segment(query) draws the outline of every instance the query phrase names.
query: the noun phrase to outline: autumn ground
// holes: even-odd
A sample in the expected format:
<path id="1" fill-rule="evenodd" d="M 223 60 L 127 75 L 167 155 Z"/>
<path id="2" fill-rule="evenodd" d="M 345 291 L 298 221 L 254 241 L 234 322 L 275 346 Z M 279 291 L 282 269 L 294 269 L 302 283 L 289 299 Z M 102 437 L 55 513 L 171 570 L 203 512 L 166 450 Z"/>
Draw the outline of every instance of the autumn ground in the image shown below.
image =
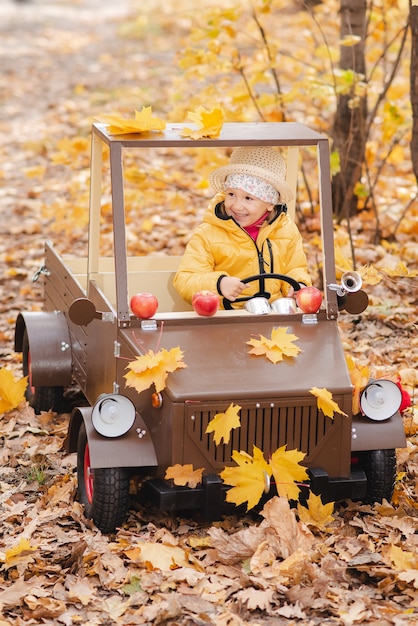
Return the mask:
<path id="1" fill-rule="evenodd" d="M 416 496 L 417 446 L 413 416 L 404 417 L 409 436 L 409 447 L 399 452 L 400 480 L 393 505 L 374 506 L 337 505 L 332 523 L 321 529 L 302 526 L 281 500 L 273 500 L 260 518 L 230 517 L 213 526 L 143 510 L 135 504 L 125 526 L 111 537 L 103 536 L 85 517 L 75 498 L 74 458 L 62 453 L 68 415 L 34 414 L 31 408 L 23 406 L 1 417 L 0 428 L 2 438 L 0 488 L 2 538 L 0 545 L 0 625 L 60 624 L 69 625 L 156 624 L 236 626 L 243 624 L 342 624 L 404 625 L 418 623 L 417 500 Z M 55 201 L 63 186 L 58 170 L 50 171 L 50 159 L 60 138 L 87 133 L 93 117 L 121 102 L 127 112 L 145 100 L 163 108 L 165 87 L 172 72 L 173 52 L 185 23 L 178 3 L 141 2 L 94 0 L 34 0 L 26 2 L 3 0 L 0 6 L 0 181 L 1 249 L 0 310 L 1 364 L 20 376 L 20 362 L 13 350 L 13 326 L 18 311 L 40 308 L 41 286 L 30 279 L 42 262 L 44 239 L 50 236 L 63 251 L 83 244 L 85 230 L 73 223 L 67 231 L 55 232 L 44 203 Z M 376 374 L 402 375 L 411 393 L 418 350 L 415 325 L 417 300 L 413 281 L 395 281 L 385 281 L 374 288 L 372 306 L 361 320 L 342 316 L 340 325 L 346 350 L 372 364 Z M 154 16 L 140 39 L 127 36 L 136 16 Z M 386 252 L 369 248 L 363 252 L 372 261 Z M 177 12 L 172 32 L 167 27 L 169 13 Z M 47 175 L 28 175 L 39 166 Z"/>

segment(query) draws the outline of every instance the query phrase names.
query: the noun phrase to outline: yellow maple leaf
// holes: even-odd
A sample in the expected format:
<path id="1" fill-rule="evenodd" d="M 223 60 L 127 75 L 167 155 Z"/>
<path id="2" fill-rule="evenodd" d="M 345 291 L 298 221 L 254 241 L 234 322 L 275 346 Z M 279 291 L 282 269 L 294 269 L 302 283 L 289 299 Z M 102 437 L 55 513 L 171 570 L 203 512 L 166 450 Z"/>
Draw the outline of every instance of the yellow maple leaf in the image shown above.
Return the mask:
<path id="1" fill-rule="evenodd" d="M 214 416 L 207 426 L 205 433 L 207 434 L 213 431 L 215 444 L 219 445 L 222 438 L 225 444 L 229 444 L 231 430 L 241 426 L 240 418 L 238 414 L 241 409 L 241 406 L 231 403 L 225 413 L 219 413 Z"/>
<path id="2" fill-rule="evenodd" d="M 27 376 L 20 379 L 16 379 L 11 371 L 5 368 L 0 368 L 0 413 L 6 413 L 18 407 L 25 399 L 25 393 L 27 386 Z"/>
<path id="3" fill-rule="evenodd" d="M 178 369 L 188 367 L 182 360 L 183 354 L 179 347 L 175 347 L 169 350 L 161 349 L 155 354 L 151 349 L 144 355 L 138 357 L 126 366 L 130 371 L 124 376 L 127 381 L 127 386 L 135 388 L 140 393 L 154 384 L 157 392 L 163 391 L 168 373 L 176 371 Z"/>
<path id="4" fill-rule="evenodd" d="M 193 464 L 188 464 L 184 465 L 176 464 L 176 465 L 168 467 L 166 471 L 165 478 L 166 480 L 172 479 L 175 485 L 182 486 L 187 486 L 191 488 L 195 488 L 202 480 L 203 468 L 193 470 Z"/>
<path id="5" fill-rule="evenodd" d="M 271 468 L 264 458 L 262 451 L 254 445 L 253 452 L 253 457 L 244 452 L 233 451 L 232 456 L 233 461 L 238 465 L 234 467 L 227 467 L 219 474 L 225 483 L 232 486 L 226 493 L 226 500 L 237 505 L 247 502 L 247 511 L 257 505 L 261 498 L 266 487 L 266 477 L 271 477 Z"/>
<path id="6" fill-rule="evenodd" d="M 291 333 L 287 333 L 288 327 L 277 327 L 272 330 L 271 338 L 269 339 L 260 334 L 260 339 L 252 339 L 246 343 L 252 346 L 252 349 L 248 353 L 260 356 L 265 355 L 269 360 L 275 364 L 282 361 L 284 356 L 289 357 L 294 357 L 301 352 L 301 349 L 292 343 L 298 339 L 298 337 Z"/>
<path id="7" fill-rule="evenodd" d="M 353 415 L 360 413 L 360 395 L 370 379 L 370 373 L 367 365 L 363 366 L 357 365 L 351 355 L 346 355 L 346 360 L 353 389 L 352 408 Z"/>
<path id="8" fill-rule="evenodd" d="M 317 398 L 317 408 L 322 411 L 324 415 L 333 419 L 335 412 L 339 413 L 345 416 L 347 416 L 339 407 L 337 403 L 332 399 L 332 393 L 325 388 L 320 389 L 316 387 L 312 387 L 309 391 Z"/>
<path id="9" fill-rule="evenodd" d="M 359 269 L 359 273 L 364 283 L 371 285 L 379 284 L 384 278 L 384 274 L 378 269 L 371 265 L 366 265 Z"/>
<path id="10" fill-rule="evenodd" d="M 325 504 L 322 503 L 321 496 L 316 495 L 311 492 L 307 501 L 307 507 L 303 506 L 299 503 L 297 507 L 299 519 L 308 526 L 314 526 L 323 531 L 328 525 L 334 521 L 333 513 L 334 509 L 334 503 L 332 502 Z"/>
<path id="11" fill-rule="evenodd" d="M 135 109 L 135 119 L 127 119 L 114 114 L 107 115 L 103 115 L 101 121 L 107 125 L 107 130 L 109 134 L 116 135 L 147 132 L 150 131 L 160 131 L 164 130 L 166 126 L 166 122 L 160 118 L 152 116 L 152 106 L 147 107 L 143 107 L 140 112 Z"/>
<path id="12" fill-rule="evenodd" d="M 286 445 L 277 449 L 272 455 L 269 464 L 274 477 L 278 494 L 292 500 L 297 500 L 299 495 L 300 489 L 296 483 L 307 480 L 308 476 L 306 468 L 300 465 L 300 463 L 306 455 L 305 453 L 297 450 L 292 450 L 286 451 Z"/>
<path id="13" fill-rule="evenodd" d="M 197 129 L 184 128 L 180 136 L 188 137 L 192 139 L 209 138 L 215 138 L 219 136 L 224 122 L 225 115 L 224 110 L 220 107 L 216 107 L 209 111 L 203 107 L 199 107 L 194 111 L 188 111 L 188 119 L 196 123 Z"/>
<path id="14" fill-rule="evenodd" d="M 140 541 L 131 548 L 124 551 L 125 555 L 133 562 L 142 564 L 151 570 L 171 571 L 180 567 L 193 567 L 193 557 L 181 547 L 154 542 L 144 542 Z"/>

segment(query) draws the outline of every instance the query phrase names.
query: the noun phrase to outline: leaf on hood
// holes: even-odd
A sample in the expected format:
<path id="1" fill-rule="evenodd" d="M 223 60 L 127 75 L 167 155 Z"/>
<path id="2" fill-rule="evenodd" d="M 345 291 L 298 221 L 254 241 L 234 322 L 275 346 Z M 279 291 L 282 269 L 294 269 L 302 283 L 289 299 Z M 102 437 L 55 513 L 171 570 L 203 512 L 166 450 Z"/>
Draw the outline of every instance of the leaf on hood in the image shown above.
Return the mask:
<path id="1" fill-rule="evenodd" d="M 193 464 L 188 464 L 184 465 L 176 464 L 176 465 L 168 467 L 165 474 L 165 479 L 167 480 L 172 479 L 175 485 L 182 486 L 187 486 L 190 488 L 195 488 L 202 480 L 203 468 L 193 470 Z"/>
<path id="2" fill-rule="evenodd" d="M 332 393 L 325 388 L 320 389 L 316 387 L 312 387 L 309 391 L 317 398 L 317 406 L 318 410 L 322 411 L 324 415 L 333 419 L 335 412 L 339 413 L 345 416 L 348 416 L 339 407 L 337 403 L 332 399 Z"/>
<path id="3" fill-rule="evenodd" d="M 332 502 L 325 504 L 322 503 L 321 496 L 316 495 L 311 492 L 307 501 L 307 507 L 302 506 L 299 502 L 297 508 L 299 519 L 308 526 L 314 526 L 323 531 L 328 525 L 334 521 L 333 513 L 334 509 L 334 503 Z"/>
<path id="4" fill-rule="evenodd" d="M 225 413 L 219 413 L 214 416 L 207 426 L 205 433 L 207 434 L 213 431 L 215 444 L 219 445 L 222 439 L 225 444 L 229 444 L 231 430 L 241 426 L 240 418 L 238 414 L 241 409 L 241 406 L 231 403 Z"/>
<path id="5" fill-rule="evenodd" d="M 157 393 L 161 391 L 165 388 L 168 373 L 176 371 L 178 369 L 188 367 L 183 361 L 183 353 L 178 346 L 169 350 L 161 349 L 155 354 L 151 349 L 144 355 L 138 357 L 126 366 L 130 371 L 124 376 L 127 381 L 127 386 L 135 388 L 140 393 L 154 384 Z"/>
<path id="6" fill-rule="evenodd" d="M 5 368 L 0 368 L 0 413 L 6 413 L 18 407 L 25 399 L 25 392 L 27 385 L 27 376 L 20 379 L 16 379 L 11 371 Z"/>
<path id="7" fill-rule="evenodd" d="M 188 111 L 188 119 L 196 123 L 197 129 L 184 128 L 180 136 L 188 137 L 192 139 L 209 138 L 215 138 L 219 136 L 224 122 L 225 115 L 224 110 L 220 107 L 216 107 L 209 111 L 203 107 L 199 107 L 194 111 Z"/>
<path id="8" fill-rule="evenodd" d="M 103 115 L 100 121 L 108 125 L 107 130 L 109 134 L 116 135 L 139 133 L 151 131 L 161 131 L 165 129 L 166 125 L 165 121 L 157 117 L 152 117 L 152 109 L 150 105 L 149 107 L 143 107 L 139 113 L 136 109 L 135 112 L 135 119 L 127 119 L 114 114 L 107 115 Z"/>
<path id="9" fill-rule="evenodd" d="M 296 357 L 302 350 L 297 346 L 292 343 L 298 339 L 297 336 L 291 333 L 287 333 L 288 327 L 277 327 L 272 330 L 270 339 L 269 339 L 260 334 L 260 339 L 252 339 L 246 343 L 252 346 L 252 349 L 248 352 L 257 356 L 266 356 L 269 360 L 275 364 L 283 360 L 284 357 Z"/>
<path id="10" fill-rule="evenodd" d="M 286 445 L 277 449 L 272 455 L 270 461 L 271 472 L 274 477 L 278 494 L 292 500 L 297 500 L 299 495 L 300 489 L 296 483 L 307 480 L 308 476 L 306 468 L 300 465 L 306 454 L 297 450 L 286 450 Z"/>
<path id="11" fill-rule="evenodd" d="M 219 474 L 225 483 L 233 486 L 226 492 L 226 500 L 237 505 L 247 502 L 247 511 L 258 504 L 266 487 L 266 477 L 271 476 L 271 470 L 260 449 L 255 446 L 253 448 L 253 457 L 244 452 L 233 451 L 232 458 L 238 466 L 234 467 L 227 467 Z"/>

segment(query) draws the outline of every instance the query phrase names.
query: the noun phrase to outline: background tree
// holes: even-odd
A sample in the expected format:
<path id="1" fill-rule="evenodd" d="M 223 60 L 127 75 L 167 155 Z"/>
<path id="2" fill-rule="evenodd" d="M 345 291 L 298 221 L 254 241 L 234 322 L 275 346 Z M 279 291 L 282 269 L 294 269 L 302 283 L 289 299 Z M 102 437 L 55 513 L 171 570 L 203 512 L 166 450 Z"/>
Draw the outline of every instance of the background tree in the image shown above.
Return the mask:
<path id="1" fill-rule="evenodd" d="M 418 4 L 417 0 L 410 0 L 410 20 L 411 42 L 410 84 L 412 113 L 412 129 L 411 150 L 413 171 L 418 182 Z"/>

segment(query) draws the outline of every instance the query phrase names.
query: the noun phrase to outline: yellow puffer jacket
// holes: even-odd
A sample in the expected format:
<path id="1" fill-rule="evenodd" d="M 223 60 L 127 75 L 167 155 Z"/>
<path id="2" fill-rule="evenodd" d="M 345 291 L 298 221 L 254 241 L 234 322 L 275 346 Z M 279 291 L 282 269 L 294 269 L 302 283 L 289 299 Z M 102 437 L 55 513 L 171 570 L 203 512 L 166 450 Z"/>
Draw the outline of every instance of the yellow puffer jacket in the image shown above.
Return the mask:
<path id="1" fill-rule="evenodd" d="M 190 239 L 174 280 L 174 286 L 183 299 L 190 302 L 195 293 L 204 289 L 219 293 L 218 284 L 220 278 L 226 275 L 238 277 L 242 279 L 262 273 L 278 273 L 286 275 L 306 285 L 312 285 L 308 272 L 306 256 L 303 250 L 302 239 L 297 227 L 287 214 L 281 213 L 268 223 L 261 226 L 256 243 L 247 232 L 236 223 L 234 219 L 222 213 L 221 204 L 217 204 L 214 209 L 212 204 L 205 212 L 203 220 Z M 271 279 L 266 282 L 266 288 L 271 294 L 271 301 L 287 294 L 290 286 L 284 281 Z M 256 281 L 249 284 L 240 297 L 252 295 L 259 290 L 259 283 Z"/>

